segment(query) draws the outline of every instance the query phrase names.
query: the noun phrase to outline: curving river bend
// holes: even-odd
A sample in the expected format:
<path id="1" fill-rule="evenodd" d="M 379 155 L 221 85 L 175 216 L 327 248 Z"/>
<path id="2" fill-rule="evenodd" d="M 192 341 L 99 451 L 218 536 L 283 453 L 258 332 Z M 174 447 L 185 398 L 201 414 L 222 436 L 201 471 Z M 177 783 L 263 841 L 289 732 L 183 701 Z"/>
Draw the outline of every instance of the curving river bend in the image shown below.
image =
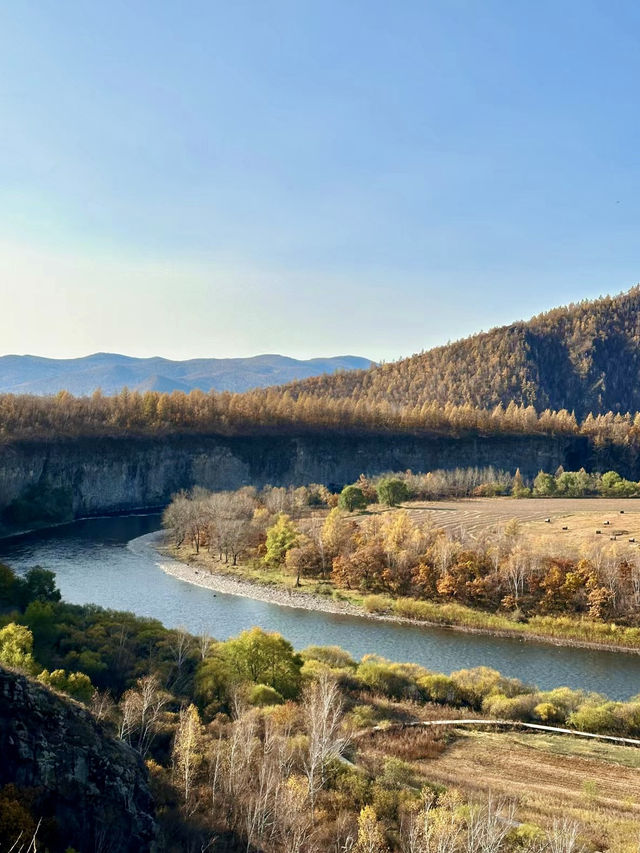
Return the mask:
<path id="1" fill-rule="evenodd" d="M 594 651 L 384 622 L 293 608 L 210 591 L 164 574 L 147 548 L 136 548 L 135 538 L 159 529 L 161 519 L 156 515 L 135 515 L 84 520 L 0 542 L 0 560 L 22 572 L 37 564 L 54 571 L 64 599 L 74 603 L 96 603 L 107 608 L 131 611 L 139 615 L 157 618 L 170 628 L 182 625 L 194 633 L 205 631 L 222 640 L 254 625 L 280 632 L 299 649 L 311 644 L 339 645 L 358 658 L 367 653 L 375 653 L 397 661 L 414 661 L 436 671 L 447 672 L 483 664 L 546 689 L 562 685 L 604 693 L 614 699 L 627 699 L 640 692 L 640 655 Z"/>

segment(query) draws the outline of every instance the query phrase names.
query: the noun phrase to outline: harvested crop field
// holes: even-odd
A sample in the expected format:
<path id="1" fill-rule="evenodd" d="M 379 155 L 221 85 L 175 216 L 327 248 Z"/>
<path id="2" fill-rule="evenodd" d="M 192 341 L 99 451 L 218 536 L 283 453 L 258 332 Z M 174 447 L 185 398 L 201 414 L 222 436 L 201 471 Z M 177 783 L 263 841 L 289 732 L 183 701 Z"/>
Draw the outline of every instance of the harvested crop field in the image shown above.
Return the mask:
<path id="1" fill-rule="evenodd" d="M 617 546 L 636 550 L 640 549 L 640 499 L 584 498 L 580 499 L 564 498 L 515 499 L 509 498 L 469 498 L 434 502 L 412 502 L 404 505 L 415 521 L 426 521 L 455 535 L 461 532 L 473 538 L 480 539 L 501 529 L 514 519 L 519 523 L 519 532 L 523 543 L 558 552 L 582 549 L 586 546 L 602 544 L 608 546 L 614 538 Z"/>
<path id="2" fill-rule="evenodd" d="M 570 736 L 508 732 L 448 727 L 444 729 L 407 729 L 376 733 L 358 742 L 358 758 L 365 766 L 374 767 L 391 754 L 409 763 L 417 776 L 430 785 L 460 791 L 463 799 L 478 802 L 511 803 L 515 805 L 514 820 L 519 824 L 527 824 L 549 829 L 557 821 L 567 819 L 579 825 L 584 850 L 617 853 L 637 853 L 640 836 L 640 749 L 581 740 Z"/>

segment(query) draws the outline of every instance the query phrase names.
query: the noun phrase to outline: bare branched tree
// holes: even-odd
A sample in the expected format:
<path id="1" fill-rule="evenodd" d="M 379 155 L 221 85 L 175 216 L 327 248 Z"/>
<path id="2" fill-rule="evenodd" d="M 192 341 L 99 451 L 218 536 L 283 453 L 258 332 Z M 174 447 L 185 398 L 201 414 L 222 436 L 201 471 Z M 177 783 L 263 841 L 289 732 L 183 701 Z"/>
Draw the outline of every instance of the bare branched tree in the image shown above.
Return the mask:
<path id="1" fill-rule="evenodd" d="M 317 794 L 325 784 L 325 768 L 328 761 L 341 756 L 348 742 L 348 738 L 342 729 L 343 709 L 343 700 L 336 680 L 324 672 L 319 678 L 308 686 L 304 694 L 302 703 L 308 739 L 308 748 L 303 762 L 304 770 L 308 784 L 308 793 L 313 817 Z"/>
<path id="2" fill-rule="evenodd" d="M 115 704 L 109 690 L 102 691 L 95 689 L 89 706 L 92 713 L 98 720 L 103 720 L 110 716 L 115 708 Z"/>
<path id="3" fill-rule="evenodd" d="M 553 825 L 548 837 L 547 848 L 550 853 L 581 853 L 585 849 L 579 840 L 579 826 L 576 822 L 567 818 L 555 819 Z"/>
<path id="4" fill-rule="evenodd" d="M 494 803 L 490 796 L 486 806 L 472 808 L 467 822 L 466 853 L 500 853 L 505 849 L 504 844 L 506 838 L 514 826 L 515 804 L 502 802 Z"/>
<path id="5" fill-rule="evenodd" d="M 138 680 L 136 689 L 129 689 L 123 696 L 118 707 L 121 716 L 118 732 L 119 737 L 128 743 L 141 754 L 143 758 L 147 756 L 151 745 L 157 733 L 162 714 L 169 698 L 168 694 L 161 689 L 159 679 L 154 675 L 149 675 Z"/>
<path id="6" fill-rule="evenodd" d="M 200 655 L 200 659 L 203 660 L 206 658 L 209 650 L 214 641 L 213 639 L 207 632 L 203 631 L 198 637 L 198 651 Z"/>

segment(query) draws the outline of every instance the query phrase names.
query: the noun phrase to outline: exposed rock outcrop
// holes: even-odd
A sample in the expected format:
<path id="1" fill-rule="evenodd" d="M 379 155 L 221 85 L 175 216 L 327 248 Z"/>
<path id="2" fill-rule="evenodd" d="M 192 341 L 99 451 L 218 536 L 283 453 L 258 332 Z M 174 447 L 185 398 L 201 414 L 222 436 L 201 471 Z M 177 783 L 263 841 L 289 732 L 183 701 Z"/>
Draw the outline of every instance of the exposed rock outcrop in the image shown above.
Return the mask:
<path id="1" fill-rule="evenodd" d="M 492 466 L 513 472 L 519 467 L 525 477 L 534 477 L 541 469 L 552 473 L 560 464 L 567 470 L 614 470 L 633 479 L 640 477 L 640 461 L 634 448 L 617 446 L 597 447 L 581 436 L 468 435 L 456 436 L 339 432 L 333 431 L 292 435 L 218 436 L 184 436 L 15 442 L 0 446 L 0 512 L 15 500 L 32 501 L 27 489 L 61 490 L 75 517 L 166 505 L 174 492 L 198 485 L 214 490 L 235 489 L 244 485 L 302 485 L 314 482 L 340 488 L 363 473 L 369 475 L 410 469 L 419 472 L 443 468 Z"/>
<path id="2" fill-rule="evenodd" d="M 139 756 L 125 744 L 109 736 L 89 712 L 73 701 L 63 699 L 41 685 L 17 673 L 0 668 L 0 786 L 11 783 L 21 788 L 36 789 L 35 809 L 41 815 L 55 818 L 59 829 L 60 851 L 70 846 L 82 853 L 142 853 L 154 850 L 155 824 L 153 801 L 147 785 L 146 769 Z"/>
<path id="3" fill-rule="evenodd" d="M 300 485 L 317 482 L 339 487 L 356 479 L 361 472 L 369 475 L 401 470 L 427 471 L 431 469 L 491 465 L 514 472 L 518 466 L 524 475 L 534 476 L 541 469 L 552 472 L 561 464 L 569 470 L 586 463 L 589 453 L 588 442 L 583 438 L 506 436 L 494 437 L 471 436 L 454 438 L 440 436 L 380 435 L 329 432 L 294 436 L 176 436 L 141 439 L 84 439 L 75 441 L 23 442 L 0 446 L 0 510 L 23 495 L 27 487 L 37 485 L 69 490 L 74 516 L 87 515 L 164 505 L 176 491 L 198 485 L 211 489 L 234 489 L 244 485 Z"/>

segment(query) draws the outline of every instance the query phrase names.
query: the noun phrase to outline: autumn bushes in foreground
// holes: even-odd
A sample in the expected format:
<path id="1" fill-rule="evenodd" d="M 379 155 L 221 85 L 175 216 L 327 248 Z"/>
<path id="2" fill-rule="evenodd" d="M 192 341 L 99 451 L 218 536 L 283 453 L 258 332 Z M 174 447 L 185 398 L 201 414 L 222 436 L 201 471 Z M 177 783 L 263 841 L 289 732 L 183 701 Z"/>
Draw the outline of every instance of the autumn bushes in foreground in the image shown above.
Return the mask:
<path id="1" fill-rule="evenodd" d="M 30 602 L 13 603 L 8 570 L 0 611 L 0 664 L 35 671 L 46 685 L 85 703 L 108 730 L 138 752 L 148 766 L 161 832 L 162 849 L 170 853 L 187 850 L 311 853 L 348 850 L 357 853 L 428 853 L 434 849 L 458 853 L 478 853 L 478 838 L 490 839 L 493 853 L 556 851 L 560 827 L 528 827 L 526 836 L 515 819 L 517 802 L 469 802 L 457 790 L 432 784 L 423 759 L 438 756 L 447 745 L 440 736 L 417 735 L 411 743 L 368 746 L 361 731 L 405 722 L 470 715 L 533 720 L 619 734 L 640 734 L 640 701 L 621 703 L 566 688 L 542 692 L 488 668 L 461 670 L 446 676 L 409 663 L 395 663 L 370 654 L 358 662 L 338 647 L 313 646 L 297 653 L 284 637 L 255 628 L 224 642 L 159 625 L 156 621 L 90 606 L 73 606 L 57 600 L 55 585 L 40 583 Z"/>

